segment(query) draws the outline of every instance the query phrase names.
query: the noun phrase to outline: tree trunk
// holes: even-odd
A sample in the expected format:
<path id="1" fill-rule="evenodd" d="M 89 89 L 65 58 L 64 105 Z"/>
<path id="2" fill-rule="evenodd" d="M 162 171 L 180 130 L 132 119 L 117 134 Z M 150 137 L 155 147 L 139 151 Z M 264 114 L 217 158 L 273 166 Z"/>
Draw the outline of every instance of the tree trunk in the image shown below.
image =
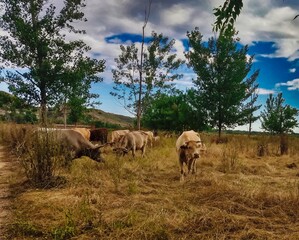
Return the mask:
<path id="1" fill-rule="evenodd" d="M 218 128 L 218 137 L 220 141 L 221 135 L 221 123 L 219 121 Z"/>
<path id="2" fill-rule="evenodd" d="M 63 107 L 63 113 L 64 123 L 64 127 L 66 130 L 67 120 L 67 108 L 65 103 Z"/>
<path id="3" fill-rule="evenodd" d="M 249 123 L 249 127 L 248 136 L 252 135 L 251 134 L 252 128 L 252 122 L 250 118 Z"/>
<path id="4" fill-rule="evenodd" d="M 143 60 L 144 42 L 144 35 L 145 33 L 146 21 L 142 29 L 142 36 L 141 51 L 140 58 L 139 75 L 139 92 L 138 97 L 137 114 L 137 129 L 140 130 L 141 128 L 141 107 L 142 89 L 143 71 Z"/>
<path id="5" fill-rule="evenodd" d="M 40 124 L 43 126 L 47 126 L 47 108 L 46 103 L 42 102 L 40 106 Z"/>
<path id="6" fill-rule="evenodd" d="M 144 24 L 142 28 L 142 33 L 141 52 L 140 57 L 139 76 L 139 91 L 138 98 L 137 115 L 137 129 L 140 130 L 141 128 L 142 107 L 142 92 L 143 68 L 143 57 L 145 37 L 145 30 L 149 17 L 152 0 L 149 0 L 148 11 L 147 11 L 145 7 L 145 13 Z"/>

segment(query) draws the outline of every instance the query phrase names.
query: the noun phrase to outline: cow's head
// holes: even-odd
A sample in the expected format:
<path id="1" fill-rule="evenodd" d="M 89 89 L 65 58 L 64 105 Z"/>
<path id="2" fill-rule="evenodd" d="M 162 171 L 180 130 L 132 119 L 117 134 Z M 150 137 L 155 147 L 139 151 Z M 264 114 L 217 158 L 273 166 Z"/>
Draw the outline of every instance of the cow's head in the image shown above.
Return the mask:
<path id="1" fill-rule="evenodd" d="M 92 159 L 98 162 L 105 162 L 104 158 L 101 156 L 101 152 L 100 148 L 101 148 L 106 145 L 106 144 L 104 145 L 97 145 L 93 148 L 82 149 L 79 153 L 78 151 L 78 157 L 85 156 L 87 156 Z"/>
<path id="2" fill-rule="evenodd" d="M 180 147 L 181 151 L 184 151 L 185 155 L 189 158 L 196 159 L 194 158 L 199 158 L 200 154 L 201 141 L 190 141 L 186 142 Z"/>
<path id="3" fill-rule="evenodd" d="M 124 154 L 128 153 L 128 149 L 124 147 L 115 147 L 113 150 L 116 154 L 120 156 L 121 155 L 126 155 Z"/>

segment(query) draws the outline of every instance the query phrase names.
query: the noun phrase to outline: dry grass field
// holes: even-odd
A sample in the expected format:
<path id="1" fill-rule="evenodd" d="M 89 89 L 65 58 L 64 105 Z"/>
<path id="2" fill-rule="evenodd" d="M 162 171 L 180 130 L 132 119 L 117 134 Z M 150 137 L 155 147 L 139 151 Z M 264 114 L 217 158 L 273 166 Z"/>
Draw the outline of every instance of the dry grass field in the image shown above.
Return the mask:
<path id="1" fill-rule="evenodd" d="M 249 137 L 245 135 L 226 135 L 228 143 L 216 144 L 214 140 L 216 136 L 212 134 L 202 133 L 201 136 L 207 147 L 207 153 L 201 156 L 197 163 L 197 175 L 187 175 L 185 182 L 180 182 L 178 158 L 175 151 L 175 137 L 162 139 L 152 148 L 148 148 L 144 159 L 139 152 L 134 160 L 130 154 L 124 157 L 116 157 L 108 147 L 104 151 L 105 163 L 97 163 L 85 157 L 75 160 L 67 167 L 57 169 L 55 174 L 66 180 L 64 183 L 49 189 L 34 188 L 25 182 L 21 171 L 14 184 L 15 198 L 13 204 L 13 217 L 10 221 L 8 235 L 0 239 L 103 239 L 162 239 L 186 239 L 190 240 L 195 239 L 299 239 L 299 168 L 299 138 L 289 135 L 289 155 L 279 156 L 279 139 L 273 136 L 257 135 Z M 268 146 L 265 156 L 258 157 L 258 147 L 261 143 Z"/>

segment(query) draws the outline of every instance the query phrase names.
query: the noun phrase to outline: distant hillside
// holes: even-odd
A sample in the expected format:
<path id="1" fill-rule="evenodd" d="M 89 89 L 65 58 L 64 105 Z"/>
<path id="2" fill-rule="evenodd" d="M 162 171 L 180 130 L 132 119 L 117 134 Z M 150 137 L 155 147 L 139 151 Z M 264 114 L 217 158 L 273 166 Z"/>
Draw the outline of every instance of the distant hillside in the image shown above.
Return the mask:
<path id="1" fill-rule="evenodd" d="M 132 127 L 134 119 L 130 117 L 116 114 L 105 112 L 101 110 L 97 109 L 90 109 L 88 112 L 88 114 L 92 117 L 94 121 L 100 121 L 106 123 L 114 124 L 119 125 L 122 127 Z"/>
<path id="2" fill-rule="evenodd" d="M 97 109 L 88 109 L 88 113 L 91 118 L 91 122 L 99 122 L 111 124 L 121 128 L 129 128 L 133 127 L 134 119 L 130 117 L 111 113 L 105 112 L 101 110 Z M 8 117 L 4 116 L 8 113 L 7 110 L 12 104 L 16 111 L 16 117 L 20 118 L 20 112 L 24 112 L 30 106 L 26 105 L 20 100 L 13 95 L 4 91 L 0 91 L 0 119 L 3 120 L 11 119 L 12 121 L 16 121 L 11 114 Z M 58 110 L 48 109 L 49 116 L 49 120 L 52 122 L 62 124 L 63 122 L 63 116 L 62 112 L 56 112 Z M 31 108 L 38 118 L 38 108 L 31 107 Z"/>

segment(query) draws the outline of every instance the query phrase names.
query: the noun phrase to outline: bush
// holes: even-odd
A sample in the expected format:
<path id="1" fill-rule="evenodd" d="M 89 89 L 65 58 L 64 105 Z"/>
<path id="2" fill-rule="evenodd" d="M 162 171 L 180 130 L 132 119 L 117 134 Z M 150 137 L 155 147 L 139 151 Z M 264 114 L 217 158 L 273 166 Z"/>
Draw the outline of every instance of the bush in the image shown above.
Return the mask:
<path id="1" fill-rule="evenodd" d="M 30 183 L 36 187 L 52 187 L 56 179 L 55 172 L 60 163 L 66 162 L 66 157 L 67 155 L 62 145 L 57 142 L 55 132 L 45 132 L 26 126 L 11 125 L 11 126 L 2 128 L 2 140 L 5 145 L 7 145 L 12 152 L 17 158 L 21 164 Z"/>

